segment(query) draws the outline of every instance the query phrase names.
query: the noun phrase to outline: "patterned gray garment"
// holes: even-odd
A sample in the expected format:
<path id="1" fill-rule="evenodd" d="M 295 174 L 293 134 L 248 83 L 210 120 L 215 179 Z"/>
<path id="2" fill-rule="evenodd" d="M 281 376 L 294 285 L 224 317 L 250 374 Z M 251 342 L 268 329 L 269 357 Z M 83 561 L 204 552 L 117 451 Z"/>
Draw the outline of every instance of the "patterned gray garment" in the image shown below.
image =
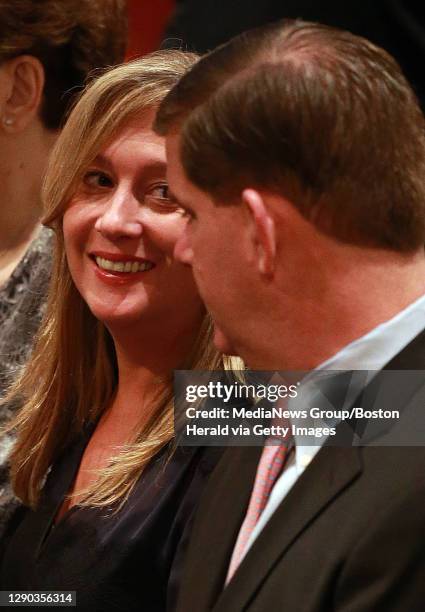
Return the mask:
<path id="1" fill-rule="evenodd" d="M 45 300 L 51 269 L 51 257 L 53 233 L 48 228 L 43 228 L 28 250 L 8 281 L 0 289 L 0 396 L 4 395 L 6 389 L 24 363 L 31 349 L 33 340 L 45 310 Z M 3 435 L 0 439 L 0 539 L 8 520 L 18 503 L 11 490 L 8 473 L 8 457 L 13 441 L 12 435 Z M 13 405 L 8 404 L 0 407 L 0 427 L 7 424 L 17 407 Z"/>

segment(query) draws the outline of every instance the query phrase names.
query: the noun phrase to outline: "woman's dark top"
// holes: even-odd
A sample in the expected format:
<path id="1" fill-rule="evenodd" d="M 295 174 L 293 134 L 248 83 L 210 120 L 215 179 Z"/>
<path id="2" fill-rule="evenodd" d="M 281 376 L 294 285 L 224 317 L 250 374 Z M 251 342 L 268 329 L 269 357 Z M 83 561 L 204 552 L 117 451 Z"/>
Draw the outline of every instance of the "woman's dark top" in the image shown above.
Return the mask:
<path id="1" fill-rule="evenodd" d="M 130 611 L 157 612 L 174 609 L 179 577 L 190 527 L 190 520 L 203 486 L 221 454 L 221 448 L 178 447 L 169 458 L 169 449 L 165 448 L 147 466 L 122 509 L 114 514 L 109 508 L 72 507 L 55 526 L 54 519 L 75 478 L 89 435 L 87 435 L 64 454 L 49 474 L 42 500 L 37 510 L 19 509 L 21 515 L 17 525 L 10 525 L 2 563 L 0 585 L 2 590 L 76 590 L 77 610 L 91 612 Z"/>

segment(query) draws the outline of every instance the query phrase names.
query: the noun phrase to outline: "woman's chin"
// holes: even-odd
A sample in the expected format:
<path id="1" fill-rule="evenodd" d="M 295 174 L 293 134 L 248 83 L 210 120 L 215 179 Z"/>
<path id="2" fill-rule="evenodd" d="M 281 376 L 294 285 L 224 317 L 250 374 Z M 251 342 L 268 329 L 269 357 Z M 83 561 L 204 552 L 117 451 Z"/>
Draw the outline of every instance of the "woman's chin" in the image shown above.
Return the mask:
<path id="1" fill-rule="evenodd" d="M 95 318 L 102 322 L 110 329 L 114 327 L 121 328 L 129 326 L 134 326 L 141 322 L 147 315 L 146 309 L 141 308 L 137 309 L 131 309 L 119 308 L 113 309 L 98 307 L 91 307 L 91 311 Z"/>

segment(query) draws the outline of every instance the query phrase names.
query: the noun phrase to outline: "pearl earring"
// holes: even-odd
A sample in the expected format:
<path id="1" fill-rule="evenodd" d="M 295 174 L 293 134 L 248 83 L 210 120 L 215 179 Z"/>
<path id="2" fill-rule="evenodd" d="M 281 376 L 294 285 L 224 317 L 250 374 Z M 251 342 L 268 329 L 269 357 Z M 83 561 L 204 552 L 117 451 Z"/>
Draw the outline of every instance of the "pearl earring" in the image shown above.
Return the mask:
<path id="1" fill-rule="evenodd" d="M 5 126 L 9 126 L 13 125 L 14 121 L 11 117 L 3 117 L 3 123 Z"/>

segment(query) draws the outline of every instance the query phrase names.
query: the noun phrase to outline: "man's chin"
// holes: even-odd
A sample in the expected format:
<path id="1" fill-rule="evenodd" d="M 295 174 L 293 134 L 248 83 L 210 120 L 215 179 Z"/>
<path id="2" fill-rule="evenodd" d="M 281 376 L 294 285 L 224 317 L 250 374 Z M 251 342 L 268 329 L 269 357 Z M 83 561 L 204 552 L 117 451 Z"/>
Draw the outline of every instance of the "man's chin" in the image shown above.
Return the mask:
<path id="1" fill-rule="evenodd" d="M 236 355 L 238 354 L 235 349 L 228 337 L 224 333 L 216 323 L 214 323 L 214 335 L 213 340 L 214 344 L 218 351 L 224 354 L 231 355 Z"/>

